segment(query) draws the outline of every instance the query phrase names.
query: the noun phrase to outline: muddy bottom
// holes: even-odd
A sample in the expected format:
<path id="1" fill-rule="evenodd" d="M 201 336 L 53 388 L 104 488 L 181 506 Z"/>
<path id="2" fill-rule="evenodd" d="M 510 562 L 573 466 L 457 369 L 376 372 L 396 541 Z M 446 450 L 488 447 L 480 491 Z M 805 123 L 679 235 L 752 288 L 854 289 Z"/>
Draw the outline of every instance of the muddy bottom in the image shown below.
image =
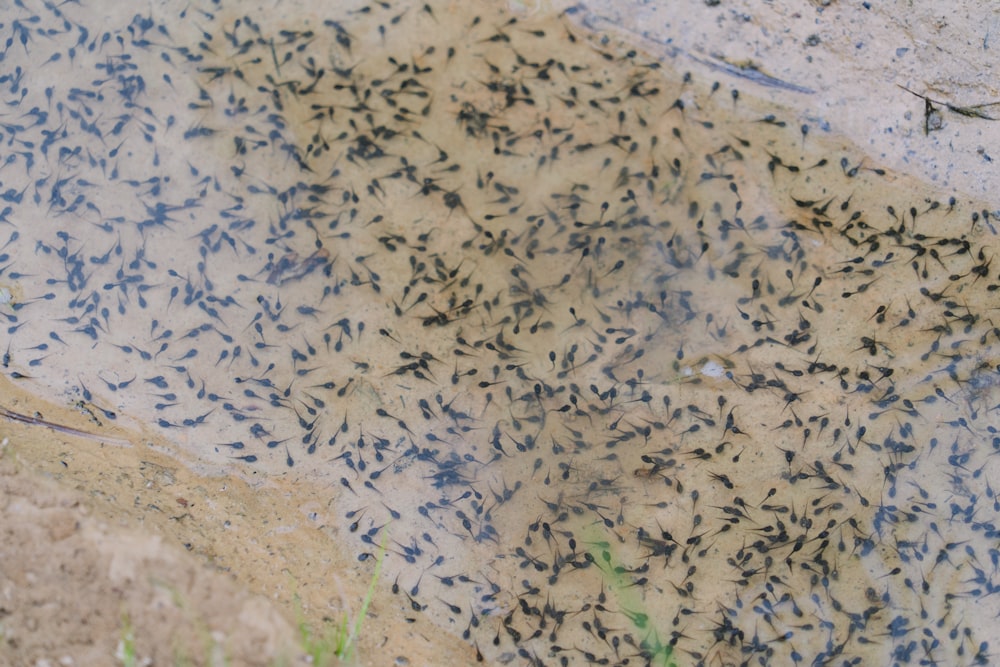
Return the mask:
<path id="1" fill-rule="evenodd" d="M 718 57 L 664 57 L 626 31 L 605 32 L 584 7 L 545 11 L 495 5 L 359 5 L 331 10 L 303 2 L 279 5 L 169 4 L 125 19 L 73 7 L 15 8 L 6 60 L 32 64 L 34 79 L 7 78 L 9 105 L 0 230 L 5 329 L 3 570 L 2 637 L 10 664 L 145 662 L 149 664 L 292 664 L 308 661 L 301 633 L 364 618 L 351 659 L 366 664 L 910 664 L 988 664 L 996 612 L 995 452 L 1000 449 L 996 309 L 1000 275 L 992 263 L 996 216 L 958 188 L 942 191 L 885 164 L 807 108 L 818 92 L 788 72 Z M 979 129 L 990 114 L 961 112 L 947 109 Z M 917 96 L 930 120 L 935 101 Z"/>

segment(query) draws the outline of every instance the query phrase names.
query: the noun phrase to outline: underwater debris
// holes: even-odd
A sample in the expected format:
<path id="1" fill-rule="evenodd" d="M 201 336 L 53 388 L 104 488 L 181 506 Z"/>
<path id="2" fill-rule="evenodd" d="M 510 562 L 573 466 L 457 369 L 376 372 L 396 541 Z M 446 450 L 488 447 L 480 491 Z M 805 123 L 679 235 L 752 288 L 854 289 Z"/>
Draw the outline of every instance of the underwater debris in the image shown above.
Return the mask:
<path id="1" fill-rule="evenodd" d="M 759 66 L 752 62 L 738 63 L 732 63 L 728 61 L 721 55 L 713 55 L 711 59 L 700 58 L 689 54 L 691 59 L 714 70 L 723 72 L 738 77 L 746 79 L 760 85 L 777 88 L 804 94 L 814 94 L 815 90 L 774 77 L 760 70 Z M 808 45 L 812 46 L 819 43 L 817 37 L 816 41 L 807 41 Z"/>
<path id="2" fill-rule="evenodd" d="M 954 105 L 950 103 L 934 100 L 928 96 L 917 93 L 903 85 L 897 84 L 900 88 L 924 101 L 924 124 L 925 136 L 932 131 L 941 129 L 943 121 L 938 107 L 943 107 L 954 113 L 970 118 L 976 118 L 984 120 L 999 120 L 996 116 L 989 115 L 986 110 L 992 107 L 1000 107 L 1000 101 L 975 105 L 965 106 Z"/>

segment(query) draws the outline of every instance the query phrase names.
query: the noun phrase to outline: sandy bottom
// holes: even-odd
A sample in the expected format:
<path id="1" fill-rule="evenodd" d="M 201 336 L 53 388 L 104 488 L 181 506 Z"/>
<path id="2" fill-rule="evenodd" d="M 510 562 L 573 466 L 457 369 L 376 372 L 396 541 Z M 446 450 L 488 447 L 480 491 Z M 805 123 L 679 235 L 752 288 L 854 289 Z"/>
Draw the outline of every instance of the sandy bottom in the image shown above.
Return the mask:
<path id="1" fill-rule="evenodd" d="M 768 3 L 768 14 L 717 2 L 691 2 L 682 19 L 649 10 L 638 25 L 601 6 L 558 8 L 452 2 L 337 6 L 308 3 L 163 3 L 137 16 L 90 6 L 16 3 L 5 22 L 3 145 L 12 150 L 0 170 L 0 314 L 6 335 L 0 391 L 0 665 L 150 664 L 307 664 L 300 630 L 356 619 L 381 557 L 385 556 L 352 661 L 366 665 L 511 664 L 549 665 L 990 664 L 997 618 L 1000 400 L 996 207 L 979 200 L 990 179 L 973 180 L 997 134 L 981 80 L 917 82 L 922 23 L 834 3 Z M 872 80 L 870 100 L 851 85 L 885 56 L 907 67 L 905 80 Z M 990 21 L 964 54 L 990 50 Z M 874 115 L 885 118 L 867 137 L 860 128 Z"/>

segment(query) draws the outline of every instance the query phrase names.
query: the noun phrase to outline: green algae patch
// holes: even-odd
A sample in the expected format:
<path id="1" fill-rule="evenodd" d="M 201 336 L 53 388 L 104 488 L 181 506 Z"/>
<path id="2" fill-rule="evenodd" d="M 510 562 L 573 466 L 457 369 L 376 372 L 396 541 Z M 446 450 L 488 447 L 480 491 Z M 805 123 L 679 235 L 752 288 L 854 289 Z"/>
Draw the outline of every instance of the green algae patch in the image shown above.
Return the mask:
<path id="1" fill-rule="evenodd" d="M 664 643 L 663 639 L 668 633 L 663 631 L 664 619 L 647 614 L 642 585 L 638 586 L 631 575 L 631 570 L 623 565 L 616 554 L 611 542 L 607 541 L 607 534 L 592 524 L 582 531 L 584 543 L 587 547 L 585 558 L 601 571 L 605 583 L 618 603 L 620 613 L 628 618 L 641 637 L 640 646 L 647 654 L 651 664 L 666 667 L 680 667 L 674 659 L 674 647 L 668 643 Z"/>

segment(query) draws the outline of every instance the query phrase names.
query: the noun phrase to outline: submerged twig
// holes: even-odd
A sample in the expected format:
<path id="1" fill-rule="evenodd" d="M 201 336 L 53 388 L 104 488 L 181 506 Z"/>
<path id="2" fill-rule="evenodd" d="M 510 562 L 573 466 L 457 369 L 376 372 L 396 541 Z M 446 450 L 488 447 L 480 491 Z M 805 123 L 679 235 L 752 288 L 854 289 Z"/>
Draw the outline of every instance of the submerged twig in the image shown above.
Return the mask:
<path id="1" fill-rule="evenodd" d="M 88 432 L 82 430 L 48 421 L 41 418 L 22 414 L 0 406 L 0 416 L 10 420 L 26 424 L 42 426 L 58 432 L 80 437 L 103 441 L 123 446 L 127 446 L 131 444 L 129 441 L 123 439 L 105 436 Z"/>
<path id="2" fill-rule="evenodd" d="M 925 135 L 934 130 L 941 129 L 940 115 L 935 105 L 943 106 L 953 112 L 966 117 L 994 121 L 1000 118 L 986 114 L 983 109 L 989 107 L 1000 106 L 1000 101 L 966 106 L 960 106 L 934 99 L 916 92 L 900 84 L 896 86 L 923 100 L 925 105 Z"/>

